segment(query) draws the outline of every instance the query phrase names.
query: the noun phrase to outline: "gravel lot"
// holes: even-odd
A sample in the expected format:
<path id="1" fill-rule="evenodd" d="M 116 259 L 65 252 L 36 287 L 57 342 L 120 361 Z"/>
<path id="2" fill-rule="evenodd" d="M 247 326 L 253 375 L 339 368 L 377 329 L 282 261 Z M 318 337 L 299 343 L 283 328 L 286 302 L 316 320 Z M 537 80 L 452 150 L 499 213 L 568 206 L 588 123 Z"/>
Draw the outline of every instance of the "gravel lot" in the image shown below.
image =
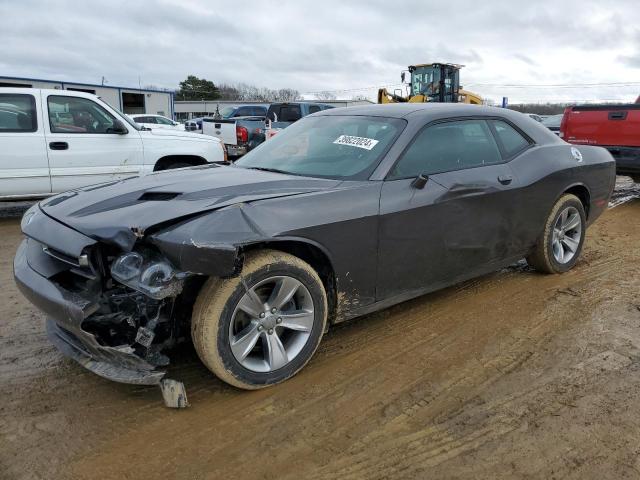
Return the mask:
<path id="1" fill-rule="evenodd" d="M 190 346 L 184 347 L 170 375 L 185 382 L 192 407 L 181 411 L 165 409 L 157 388 L 118 385 L 99 378 L 61 356 L 45 339 L 43 317 L 18 292 L 12 280 L 11 262 L 20 237 L 18 219 L 0 219 L 0 383 L 5 399 L 0 405 L 0 479 L 173 478 L 177 479 L 264 478 L 296 479 L 471 478 L 609 479 L 640 478 L 640 197 L 637 187 L 622 178 L 612 207 L 589 229 L 584 254 L 574 270 L 561 276 L 539 275 L 522 264 L 348 323 L 330 330 L 314 359 L 298 376 L 279 386 L 256 392 L 239 391 L 218 381 L 199 362 Z"/>

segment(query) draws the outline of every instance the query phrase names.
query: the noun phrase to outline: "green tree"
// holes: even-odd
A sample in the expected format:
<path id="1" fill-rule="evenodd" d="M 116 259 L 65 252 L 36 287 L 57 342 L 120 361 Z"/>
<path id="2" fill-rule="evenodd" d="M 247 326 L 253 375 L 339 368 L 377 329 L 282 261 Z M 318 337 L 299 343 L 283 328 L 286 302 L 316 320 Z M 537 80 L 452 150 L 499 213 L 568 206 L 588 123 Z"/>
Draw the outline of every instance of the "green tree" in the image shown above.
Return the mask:
<path id="1" fill-rule="evenodd" d="M 189 75 L 186 80 L 179 83 L 180 88 L 176 93 L 176 100 L 214 100 L 221 97 L 219 90 L 211 80 L 201 79 L 193 75 Z"/>

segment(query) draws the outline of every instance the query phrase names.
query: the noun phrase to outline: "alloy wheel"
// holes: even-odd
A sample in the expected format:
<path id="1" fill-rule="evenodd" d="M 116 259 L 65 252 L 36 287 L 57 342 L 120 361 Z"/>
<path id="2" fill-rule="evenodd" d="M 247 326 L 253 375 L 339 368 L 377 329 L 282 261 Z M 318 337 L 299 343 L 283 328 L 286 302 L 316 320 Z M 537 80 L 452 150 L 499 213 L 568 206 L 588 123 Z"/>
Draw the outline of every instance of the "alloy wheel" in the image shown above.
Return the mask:
<path id="1" fill-rule="evenodd" d="M 553 228 L 552 239 L 552 248 L 554 257 L 557 262 L 561 264 L 565 264 L 571 261 L 574 257 L 580 245 L 582 234 L 582 222 L 580 214 L 575 207 L 569 206 L 563 210 L 558 217 Z"/>
<path id="2" fill-rule="evenodd" d="M 256 372 L 270 372 L 280 369 L 293 360 L 302 350 L 310 337 L 315 318 L 313 300 L 307 288 L 298 279 L 288 276 L 274 276 L 261 281 L 247 289 L 235 308 L 229 327 L 229 339 L 231 350 L 235 358 L 243 367 Z"/>

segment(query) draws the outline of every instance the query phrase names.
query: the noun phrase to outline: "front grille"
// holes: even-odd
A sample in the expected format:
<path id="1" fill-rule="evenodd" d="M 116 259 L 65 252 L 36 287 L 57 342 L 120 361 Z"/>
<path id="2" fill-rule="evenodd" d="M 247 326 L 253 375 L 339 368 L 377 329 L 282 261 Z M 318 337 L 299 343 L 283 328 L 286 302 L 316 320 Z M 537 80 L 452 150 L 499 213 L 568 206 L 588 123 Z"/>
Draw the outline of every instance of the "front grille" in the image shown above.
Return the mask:
<path id="1" fill-rule="evenodd" d="M 64 253 L 47 245 L 42 244 L 42 251 L 50 257 L 71 267 L 68 271 L 74 274 L 90 280 L 95 280 L 100 276 L 90 260 L 91 254 L 83 255 L 86 264 L 82 264 L 80 260 Z"/>
<path id="2" fill-rule="evenodd" d="M 42 248 L 43 252 L 59 261 L 63 262 L 75 267 L 80 268 L 81 266 L 78 260 L 48 246 L 43 246 Z"/>

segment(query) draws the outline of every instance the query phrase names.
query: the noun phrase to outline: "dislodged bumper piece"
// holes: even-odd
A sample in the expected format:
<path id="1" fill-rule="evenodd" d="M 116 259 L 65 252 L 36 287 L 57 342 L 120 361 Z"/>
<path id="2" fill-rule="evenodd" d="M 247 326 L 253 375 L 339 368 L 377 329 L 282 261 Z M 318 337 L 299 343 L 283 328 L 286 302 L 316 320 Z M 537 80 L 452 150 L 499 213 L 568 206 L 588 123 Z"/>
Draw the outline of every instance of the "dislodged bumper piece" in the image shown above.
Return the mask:
<path id="1" fill-rule="evenodd" d="M 166 372 L 146 369 L 147 370 L 138 370 L 118 365 L 118 357 L 120 354 L 127 356 L 125 352 L 120 352 L 116 355 L 111 354 L 109 361 L 102 359 L 102 355 L 98 356 L 92 355 L 84 344 L 83 344 L 71 333 L 62 329 L 55 321 L 49 319 L 47 322 L 47 335 L 51 342 L 65 355 L 75 360 L 81 365 L 92 372 L 104 378 L 114 381 L 123 383 L 145 385 L 152 385 L 159 384 Z"/>
<path id="2" fill-rule="evenodd" d="M 155 366 L 136 355 L 130 346 L 113 347 L 100 344 L 94 335 L 82 329 L 82 322 L 98 309 L 97 302 L 80 296 L 65 289 L 40 273 L 50 268 L 47 262 L 55 264 L 56 260 L 52 260 L 42 251 L 42 247 L 31 239 L 26 239 L 19 247 L 14 262 L 14 276 L 19 289 L 28 299 L 48 316 L 47 329 L 50 339 L 62 353 L 74 359 L 91 371 L 107 379 L 125 383 L 151 385 L 158 384 L 166 372 L 155 370 Z"/>

